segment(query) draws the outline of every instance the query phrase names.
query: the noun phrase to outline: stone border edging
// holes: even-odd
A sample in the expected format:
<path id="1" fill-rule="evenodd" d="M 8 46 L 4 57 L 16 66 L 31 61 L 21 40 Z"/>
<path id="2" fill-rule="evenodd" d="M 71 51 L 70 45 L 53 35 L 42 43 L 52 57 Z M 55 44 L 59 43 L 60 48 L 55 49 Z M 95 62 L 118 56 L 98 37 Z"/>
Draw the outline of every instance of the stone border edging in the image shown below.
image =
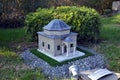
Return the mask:
<path id="1" fill-rule="evenodd" d="M 26 64 L 32 68 L 34 69 L 35 68 L 40 68 L 45 75 L 46 75 L 52 80 L 52 78 L 56 77 L 61 78 L 68 78 L 70 77 L 69 68 L 70 66 L 74 64 L 78 66 L 79 72 L 86 70 L 90 70 L 96 68 L 105 68 L 106 66 L 106 62 L 104 56 L 93 51 L 88 49 L 81 46 L 79 46 L 79 48 L 90 52 L 94 54 L 95 55 L 91 56 L 81 59 L 79 59 L 75 61 L 68 62 L 68 64 L 63 64 L 62 66 L 58 66 L 54 67 L 50 66 L 48 63 L 43 60 L 39 58 L 35 55 L 31 53 L 29 49 L 26 50 L 20 55 L 23 59 L 25 63 Z"/>

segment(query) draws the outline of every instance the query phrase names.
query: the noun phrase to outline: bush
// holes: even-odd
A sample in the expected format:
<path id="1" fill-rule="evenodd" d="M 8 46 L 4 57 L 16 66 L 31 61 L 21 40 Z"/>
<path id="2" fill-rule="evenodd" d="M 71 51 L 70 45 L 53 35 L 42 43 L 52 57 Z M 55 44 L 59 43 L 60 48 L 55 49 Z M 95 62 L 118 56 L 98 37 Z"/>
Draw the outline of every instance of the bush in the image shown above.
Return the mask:
<path id="1" fill-rule="evenodd" d="M 51 9 L 43 9 L 39 8 L 38 11 L 31 13 L 26 16 L 25 22 L 25 26 L 27 26 L 27 32 L 31 34 L 31 40 L 34 40 L 32 41 L 37 40 L 37 33 L 38 31 L 42 31 L 42 28 L 47 24 L 53 19 L 52 17 L 52 13 Z"/>
<path id="2" fill-rule="evenodd" d="M 3 12 L 3 6 L 1 2 L 0 5 L 0 18 Z"/>
<path id="3" fill-rule="evenodd" d="M 60 7 L 47 9 L 43 9 L 39 8 L 36 12 L 30 13 L 26 16 L 25 23 L 26 28 L 27 26 L 27 30 L 31 35 L 31 39 L 36 40 L 37 38 L 37 33 L 35 32 L 41 31 L 43 27 L 47 24 L 53 19 L 60 19 L 64 21 L 69 25 L 72 26 L 72 31 L 77 32 L 78 34 L 78 39 L 90 40 L 94 40 L 99 37 L 100 24 L 100 20 L 99 15 L 94 9 L 85 7 L 79 7 L 71 6 L 73 7 L 67 6 L 64 6 Z"/>
<path id="4" fill-rule="evenodd" d="M 21 10 L 14 8 L 10 10 L 12 11 L 8 13 L 2 12 L 4 13 L 0 13 L 1 14 L 0 19 L 0 28 L 14 28 L 23 27 L 24 21 L 24 12 Z"/>

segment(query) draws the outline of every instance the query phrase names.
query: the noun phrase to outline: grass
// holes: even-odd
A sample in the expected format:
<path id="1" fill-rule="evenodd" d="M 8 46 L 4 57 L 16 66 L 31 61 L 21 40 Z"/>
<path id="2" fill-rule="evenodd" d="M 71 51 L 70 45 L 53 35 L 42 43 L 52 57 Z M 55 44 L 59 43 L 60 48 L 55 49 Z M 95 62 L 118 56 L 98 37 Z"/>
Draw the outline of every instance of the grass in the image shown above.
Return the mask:
<path id="1" fill-rule="evenodd" d="M 105 39 L 105 41 L 100 44 L 100 48 L 99 49 L 98 48 L 99 52 L 104 53 L 108 60 L 109 64 L 109 68 L 112 70 L 120 72 L 120 14 L 118 14 L 109 18 L 103 18 L 103 25 L 101 33 L 101 37 Z"/>
<path id="2" fill-rule="evenodd" d="M 16 29 L 0 29 L 0 36 L 1 34 L 0 39 L 0 46 L 4 47 L 8 47 L 11 48 L 11 44 L 12 46 L 15 45 L 16 42 L 17 44 L 22 41 L 27 37 L 26 30 L 25 28 L 18 28 Z"/>
<path id="3" fill-rule="evenodd" d="M 102 18 L 102 21 L 101 19 L 103 26 L 101 29 L 101 36 L 102 38 L 107 40 L 110 41 L 120 41 L 120 32 L 119 34 L 120 30 L 120 14 L 117 14 L 117 15 L 107 18 Z"/>
<path id="4" fill-rule="evenodd" d="M 0 41 L 2 42 L 6 42 L 19 41 L 20 41 L 22 37 L 23 39 L 26 35 L 26 31 L 25 28 L 20 28 L 16 29 L 0 29 L 0 35 L 3 35 L 1 36 L 0 37 Z"/>
<path id="5" fill-rule="evenodd" d="M 0 75 L 0 79 L 3 80 L 46 80 L 45 76 L 42 74 L 40 73 L 42 72 L 38 70 L 40 69 L 34 70 L 29 69 L 23 70 L 17 70 L 13 68 L 8 68 L 4 69 L 0 69 L 1 74 Z"/>
<path id="6" fill-rule="evenodd" d="M 79 57 L 73 59 L 67 60 L 63 62 L 59 62 L 49 57 L 42 53 L 38 51 L 36 50 L 38 49 L 31 49 L 31 52 L 37 56 L 45 61 L 52 66 L 57 66 L 61 65 L 66 64 L 69 62 L 73 61 L 84 58 L 90 56 L 94 55 L 89 52 L 82 50 L 78 48 L 76 49 L 85 53 L 85 56 Z"/>
<path id="7" fill-rule="evenodd" d="M 23 61 L 16 53 L 12 51 L 7 48 L 3 47 L 5 48 L 1 48 L 0 46 L 0 80 L 39 80 L 43 79 L 41 80 L 46 80 L 45 76 L 42 74 L 40 69 L 33 70 L 26 65 L 25 65 Z"/>
<path id="8" fill-rule="evenodd" d="M 42 73 L 40 69 L 32 70 L 29 66 L 25 65 L 23 61 L 18 55 L 16 52 L 16 49 L 18 52 L 17 48 L 12 49 L 12 46 L 16 45 L 14 44 L 19 45 L 23 40 L 24 38 L 26 42 L 27 41 L 26 38 L 27 36 L 25 32 L 26 32 L 26 29 L 24 28 L 19 28 L 17 29 L 0 29 L 0 80 L 39 80 L 43 79 L 41 80 L 46 80 L 46 78 Z"/>
<path id="9" fill-rule="evenodd" d="M 49 57 L 44 54 L 37 51 L 37 49 L 31 49 L 31 52 L 37 56 L 42 59 L 48 63 L 52 66 L 55 66 L 59 64 L 59 62 Z"/>
<path id="10" fill-rule="evenodd" d="M 101 19 L 103 25 L 105 25 L 109 23 L 110 24 L 120 24 L 120 14 L 117 14 L 111 17 L 106 17 Z"/>
<path id="11" fill-rule="evenodd" d="M 120 72 L 120 14 L 116 14 L 118 15 L 115 15 L 111 17 L 106 18 L 102 18 L 102 20 L 101 20 L 103 24 L 102 28 L 101 29 L 101 35 L 100 35 L 102 39 L 104 39 L 104 41 L 103 41 L 99 44 L 97 44 L 97 52 L 101 53 L 105 55 L 108 61 L 109 66 L 107 67 L 110 69 L 115 71 Z M 93 50 L 95 46 L 92 46 L 94 47 L 91 47 Z"/>

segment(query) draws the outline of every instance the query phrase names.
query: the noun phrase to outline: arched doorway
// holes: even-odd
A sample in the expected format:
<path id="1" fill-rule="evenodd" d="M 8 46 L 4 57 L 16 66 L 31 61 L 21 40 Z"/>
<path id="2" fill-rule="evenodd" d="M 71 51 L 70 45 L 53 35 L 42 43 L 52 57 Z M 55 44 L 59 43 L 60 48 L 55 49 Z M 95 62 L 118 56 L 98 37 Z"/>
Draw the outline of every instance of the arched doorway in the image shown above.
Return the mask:
<path id="1" fill-rule="evenodd" d="M 67 50 L 67 46 L 66 43 L 62 43 L 62 54 L 66 54 L 68 49 Z"/>
<path id="2" fill-rule="evenodd" d="M 64 53 L 67 53 L 67 47 L 68 46 L 64 45 Z"/>

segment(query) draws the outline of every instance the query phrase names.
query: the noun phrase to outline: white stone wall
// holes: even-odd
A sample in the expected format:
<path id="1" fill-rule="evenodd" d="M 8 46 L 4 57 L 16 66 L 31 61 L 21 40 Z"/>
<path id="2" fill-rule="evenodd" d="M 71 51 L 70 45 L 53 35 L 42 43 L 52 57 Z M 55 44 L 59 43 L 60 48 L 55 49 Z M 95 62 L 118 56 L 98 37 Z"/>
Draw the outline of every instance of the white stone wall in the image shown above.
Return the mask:
<path id="1" fill-rule="evenodd" d="M 39 34 L 38 43 L 39 41 L 38 46 L 39 44 L 38 48 L 41 50 L 51 54 L 52 55 L 54 55 L 54 40 L 40 35 Z M 50 45 L 50 49 L 48 49 L 48 43 Z M 44 42 L 44 47 L 42 46 L 42 42 Z"/>
<path id="2" fill-rule="evenodd" d="M 54 43 L 55 49 L 55 56 L 63 54 L 62 53 L 62 40 L 60 39 L 55 39 Z M 57 50 L 57 46 L 60 45 L 60 50 Z"/>
<path id="3" fill-rule="evenodd" d="M 70 30 L 60 31 L 50 31 L 44 30 L 44 33 L 48 35 L 65 35 L 70 33 Z"/>
<path id="4" fill-rule="evenodd" d="M 73 44 L 73 47 L 70 47 L 70 52 L 73 52 L 74 50 L 75 43 L 71 43 L 70 43 L 69 47 L 71 44 Z"/>
<path id="5" fill-rule="evenodd" d="M 73 52 L 74 51 L 74 47 L 78 47 L 77 46 L 77 42 L 76 44 L 77 40 L 77 36 L 72 36 L 72 40 L 73 38 L 75 42 L 73 42 L 73 47 L 71 49 L 70 47 L 70 52 Z"/>
<path id="6" fill-rule="evenodd" d="M 38 35 L 38 48 L 43 51 L 48 53 L 54 56 L 62 55 L 62 48 L 63 44 L 62 46 L 63 41 L 60 39 L 51 39 L 41 35 Z M 74 51 L 74 47 L 78 46 L 76 45 L 77 37 L 78 36 L 72 36 L 72 40 L 73 38 L 75 42 L 69 43 L 69 50 L 70 48 L 69 53 Z M 57 46 L 59 45 L 60 46 L 60 50 L 57 50 Z M 50 49 L 48 49 L 48 43 L 50 45 Z M 73 47 L 70 47 L 70 44 L 73 44 Z M 43 47 L 42 43 L 43 44 L 44 41 L 44 47 Z"/>

